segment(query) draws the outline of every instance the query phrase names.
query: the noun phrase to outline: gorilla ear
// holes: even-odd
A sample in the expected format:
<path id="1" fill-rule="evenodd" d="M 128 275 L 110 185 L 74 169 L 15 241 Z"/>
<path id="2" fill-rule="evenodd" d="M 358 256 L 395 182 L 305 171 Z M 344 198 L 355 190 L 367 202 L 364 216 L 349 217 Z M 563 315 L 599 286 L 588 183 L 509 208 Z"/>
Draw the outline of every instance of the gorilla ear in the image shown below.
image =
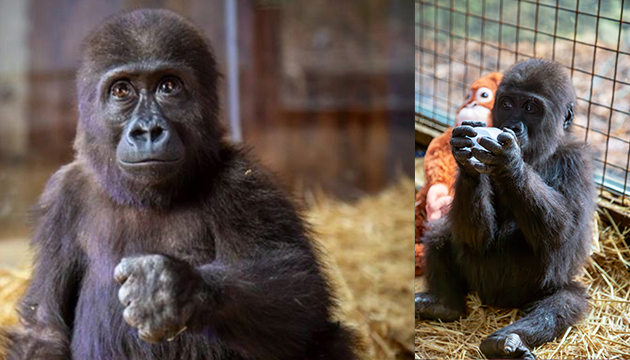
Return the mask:
<path id="1" fill-rule="evenodd" d="M 567 129 L 568 127 L 572 122 L 574 118 L 574 108 L 573 110 L 574 105 L 575 104 L 571 103 L 568 105 L 568 109 L 567 114 L 564 121 L 564 129 Z"/>

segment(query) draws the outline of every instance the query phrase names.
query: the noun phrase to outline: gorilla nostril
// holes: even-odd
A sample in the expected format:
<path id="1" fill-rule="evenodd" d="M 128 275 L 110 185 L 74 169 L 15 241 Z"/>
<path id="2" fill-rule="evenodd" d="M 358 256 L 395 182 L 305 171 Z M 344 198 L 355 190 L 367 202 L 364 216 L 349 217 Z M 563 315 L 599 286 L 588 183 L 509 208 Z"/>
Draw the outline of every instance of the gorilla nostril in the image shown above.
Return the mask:
<path id="1" fill-rule="evenodd" d="M 141 129 L 133 129 L 129 134 L 132 139 L 136 139 L 142 137 L 145 133 L 145 131 Z"/>
<path id="2" fill-rule="evenodd" d="M 150 137 L 151 141 L 155 141 L 159 139 L 163 134 L 164 133 L 164 129 L 162 127 L 159 126 L 153 127 L 150 132 Z"/>

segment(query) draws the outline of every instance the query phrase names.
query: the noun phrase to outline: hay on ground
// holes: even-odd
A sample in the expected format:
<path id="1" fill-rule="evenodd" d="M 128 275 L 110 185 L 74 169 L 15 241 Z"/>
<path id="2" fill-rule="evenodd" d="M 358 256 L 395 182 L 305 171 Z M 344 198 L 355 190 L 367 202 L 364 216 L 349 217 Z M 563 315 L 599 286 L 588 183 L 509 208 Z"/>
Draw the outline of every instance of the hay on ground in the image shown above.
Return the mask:
<path id="1" fill-rule="evenodd" d="M 14 305 L 19 299 L 25 291 L 30 273 L 28 270 L 0 269 L 0 327 L 14 325 L 18 323 L 18 317 Z"/>
<path id="2" fill-rule="evenodd" d="M 414 306 L 413 301 L 414 258 L 413 251 L 414 226 L 413 219 L 414 185 L 412 179 L 403 179 L 396 185 L 375 196 L 366 197 L 354 204 L 341 203 L 329 198 L 315 197 L 308 218 L 333 265 L 340 269 L 332 279 L 341 279 L 340 291 L 342 311 L 346 315 L 345 319 L 361 328 L 366 336 L 369 354 L 366 359 L 382 360 L 391 359 L 409 359 L 413 353 Z"/>

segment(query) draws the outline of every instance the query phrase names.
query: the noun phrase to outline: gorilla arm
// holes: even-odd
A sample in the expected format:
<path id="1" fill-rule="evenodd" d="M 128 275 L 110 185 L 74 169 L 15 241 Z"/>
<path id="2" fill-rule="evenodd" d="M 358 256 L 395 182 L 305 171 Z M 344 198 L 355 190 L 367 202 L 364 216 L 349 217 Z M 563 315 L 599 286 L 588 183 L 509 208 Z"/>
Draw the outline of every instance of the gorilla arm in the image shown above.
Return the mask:
<path id="1" fill-rule="evenodd" d="M 473 149 L 473 154 L 481 163 L 476 166 L 476 170 L 490 175 L 502 192 L 513 213 L 529 244 L 537 251 L 548 253 L 553 249 L 561 248 L 574 230 L 572 224 L 573 215 L 586 213 L 579 208 L 585 203 L 592 203 L 592 199 L 586 198 L 592 193 L 589 189 L 589 179 L 581 174 L 576 173 L 576 169 L 587 169 L 590 163 L 584 159 L 579 148 L 561 147 L 547 164 L 544 172 L 553 174 L 552 183 L 548 183 L 533 167 L 523 161 L 516 136 L 509 128 L 497 137 L 498 142 L 484 137 L 478 142 L 489 151 Z"/>
<path id="2" fill-rule="evenodd" d="M 62 169 L 51 178 L 37 208 L 38 224 L 32 243 L 38 249 L 34 273 L 28 289 L 19 306 L 19 311 L 23 326 L 22 330 L 9 335 L 9 349 L 6 360 L 63 360 L 70 359 L 70 334 L 74 313 L 78 288 L 83 272 L 83 254 L 79 247 L 75 245 L 75 237 L 72 233 L 74 227 L 72 223 L 75 212 L 74 205 L 60 199 L 69 199 L 61 184 L 64 170 Z"/>
<path id="3" fill-rule="evenodd" d="M 259 171 L 243 163 L 229 170 L 217 180 L 208 210 L 213 221 L 216 252 L 216 259 L 211 263 L 196 267 L 157 254 L 123 260 L 116 269 L 116 280 L 123 284 L 119 292 L 119 300 L 127 307 L 124 312 L 125 320 L 132 326 L 138 328 L 141 338 L 148 341 L 156 341 L 173 336 L 186 327 L 214 336 L 246 357 L 251 359 L 290 358 L 300 357 L 305 343 L 330 340 L 323 337 L 335 330 L 328 321 L 331 304 L 328 286 L 320 271 L 306 234 L 292 205 Z M 156 302 L 157 294 L 162 298 Z M 354 359 L 349 353 L 347 359 Z"/>
<path id="4" fill-rule="evenodd" d="M 453 227 L 453 234 L 459 240 L 476 247 L 482 246 L 489 239 L 493 239 L 497 229 L 495 210 L 492 201 L 492 188 L 488 176 L 479 173 L 472 164 L 470 159 L 472 155 L 470 148 L 474 143 L 467 136 L 477 136 L 473 128 L 486 125 L 482 122 L 472 122 L 464 121 L 461 126 L 454 128 L 450 144 L 454 157 L 458 164 L 459 174 L 455 183 L 455 195 L 450 214 L 450 219 L 456 219 L 458 226 Z"/>

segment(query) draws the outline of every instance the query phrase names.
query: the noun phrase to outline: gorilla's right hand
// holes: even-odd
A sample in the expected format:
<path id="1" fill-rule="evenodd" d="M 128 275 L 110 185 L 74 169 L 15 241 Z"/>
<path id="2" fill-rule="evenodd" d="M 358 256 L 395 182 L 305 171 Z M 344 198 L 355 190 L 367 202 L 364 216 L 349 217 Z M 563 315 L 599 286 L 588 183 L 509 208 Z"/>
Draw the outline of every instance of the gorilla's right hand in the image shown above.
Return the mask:
<path id="1" fill-rule="evenodd" d="M 190 320 L 201 308 L 201 300 L 206 298 L 205 293 L 206 287 L 200 274 L 191 266 L 185 262 L 160 255 L 143 255 L 122 259 L 115 269 L 114 279 L 121 285 L 118 294 L 119 300 L 125 307 L 123 314 L 125 321 L 131 326 L 138 329 L 140 339 L 153 343 L 165 339 L 172 339 L 185 330 Z"/>
<path id="2" fill-rule="evenodd" d="M 471 148 L 474 146 L 473 137 L 477 136 L 477 132 L 473 129 L 476 127 L 484 127 L 487 125 L 483 122 L 477 121 L 463 121 L 461 126 L 455 127 L 452 132 L 452 136 L 450 142 L 452 153 L 460 169 L 460 172 L 473 177 L 479 177 L 479 172 L 475 169 L 471 160 L 472 156 Z"/>

